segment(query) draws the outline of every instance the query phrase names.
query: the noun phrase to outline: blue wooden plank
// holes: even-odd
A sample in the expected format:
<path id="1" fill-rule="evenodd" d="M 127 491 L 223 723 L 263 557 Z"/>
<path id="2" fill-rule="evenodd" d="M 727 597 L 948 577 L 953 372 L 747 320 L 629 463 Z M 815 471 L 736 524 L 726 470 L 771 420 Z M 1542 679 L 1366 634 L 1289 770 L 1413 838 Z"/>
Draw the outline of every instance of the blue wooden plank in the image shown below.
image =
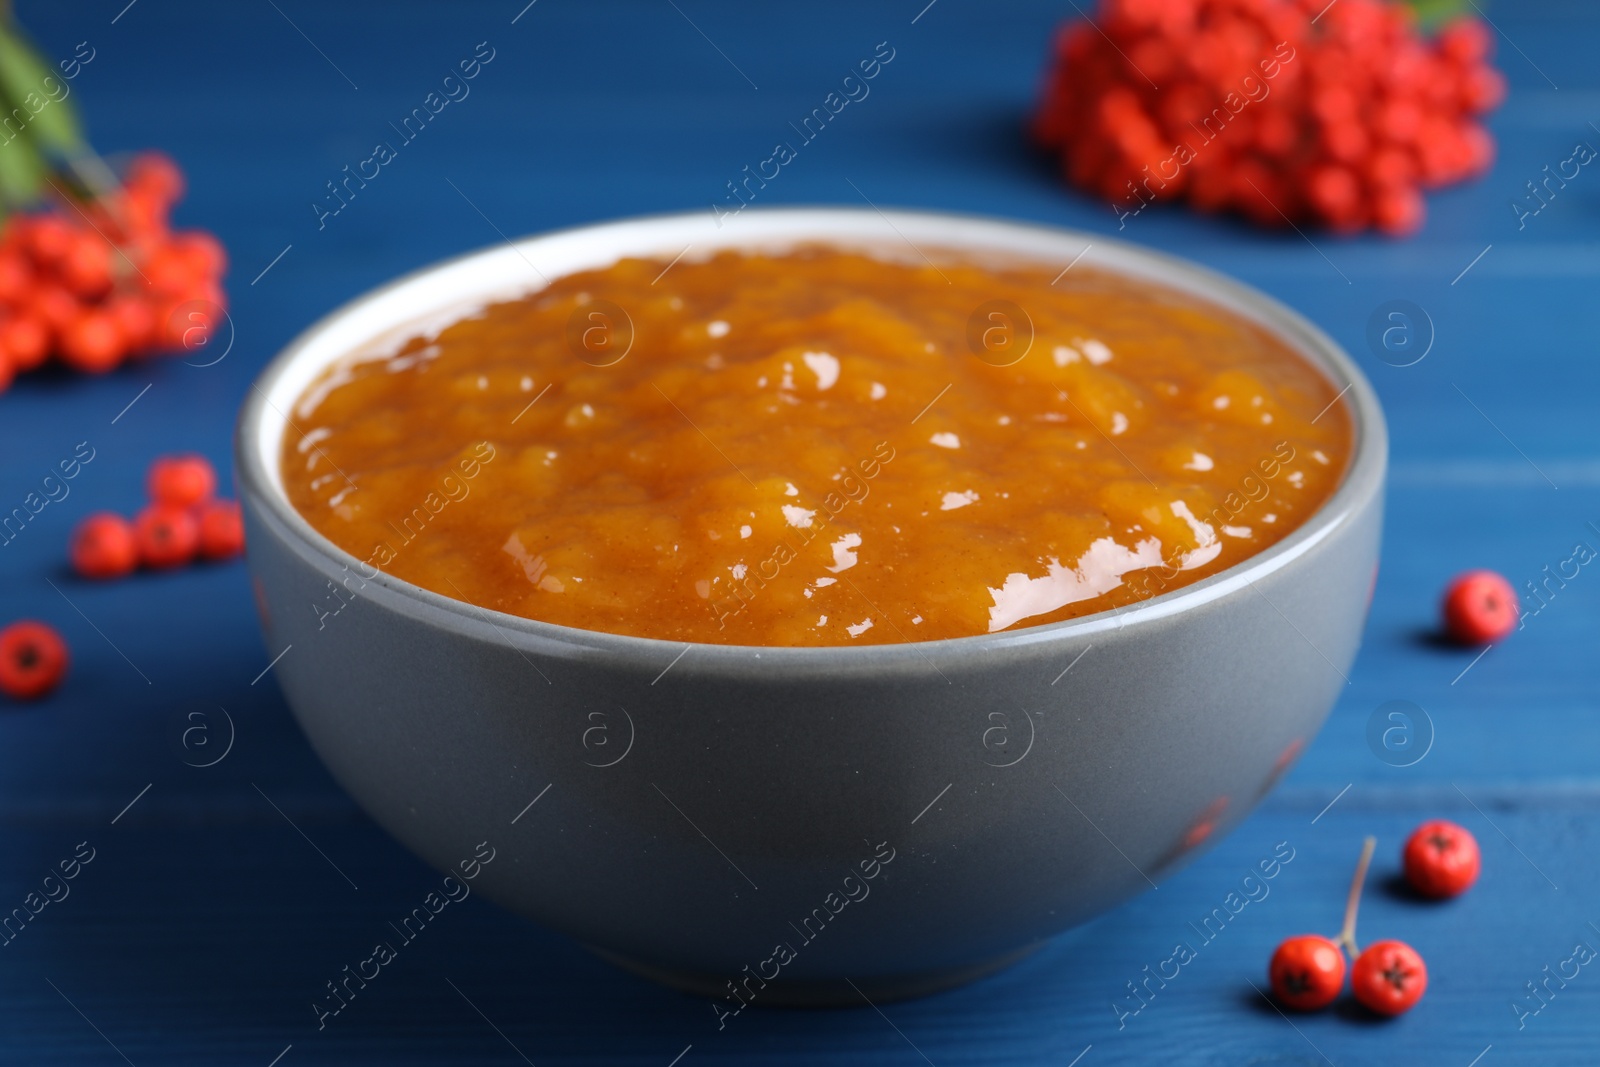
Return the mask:
<path id="1" fill-rule="evenodd" d="M 1600 987 L 1585 970 L 1520 1021 L 1512 1002 L 1535 1006 L 1524 986 L 1569 957 L 1578 940 L 1600 947 L 1582 887 L 1600 878 L 1600 858 L 1582 846 L 1591 829 L 1595 790 L 1480 791 L 1474 798 L 1494 824 L 1449 790 L 1423 793 L 1433 811 L 1459 819 L 1481 835 L 1486 874 L 1471 895 L 1447 904 L 1423 903 L 1392 887 L 1399 841 L 1412 822 L 1416 794 L 1353 791 L 1319 819 L 1326 793 L 1291 787 L 1213 852 L 1128 906 L 1055 941 L 1007 972 L 963 990 L 909 1003 L 827 1012 L 753 1011 L 720 1029 L 708 1004 L 622 975 L 570 943 L 473 900 L 449 909 L 320 1031 L 311 1003 L 438 879 L 358 819 L 305 806 L 288 808 L 298 824 L 361 885 L 353 891 L 274 812 L 246 804 L 187 819 L 182 805 L 150 796 L 117 826 L 62 821 L 0 829 L 7 855 L 28 857 L 0 881 L 0 893 L 20 897 L 43 869 L 87 835 L 98 851 L 65 900 L 49 906 L 10 947 L 0 986 L 17 1022 L 7 1033 L 37 1063 L 113 1062 L 106 1045 L 41 978 L 48 977 L 135 1063 L 265 1062 L 292 1042 L 294 1063 L 518 1061 L 479 1010 L 533 1062 L 664 1063 L 692 1043 L 694 1062 L 918 1061 L 917 1048 L 935 1064 L 1067 1062 L 1092 1043 L 1094 1062 L 1151 1062 L 1178 1048 L 1182 1063 L 1286 1062 L 1383 1063 L 1426 1049 L 1426 1062 L 1465 1063 L 1491 1043 L 1502 1062 L 1581 1063 L 1590 1055 Z M 1358 931 L 1365 940 L 1401 935 L 1423 952 L 1431 968 L 1429 994 L 1411 1015 L 1390 1023 L 1343 1010 L 1285 1021 L 1255 995 L 1273 945 L 1289 933 L 1336 930 L 1360 837 L 1370 831 L 1382 838 Z M 1237 914 L 1198 929 L 1258 861 L 1275 853 L 1293 857 Z M 1164 984 L 1146 981 L 1182 941 L 1197 957 Z"/>

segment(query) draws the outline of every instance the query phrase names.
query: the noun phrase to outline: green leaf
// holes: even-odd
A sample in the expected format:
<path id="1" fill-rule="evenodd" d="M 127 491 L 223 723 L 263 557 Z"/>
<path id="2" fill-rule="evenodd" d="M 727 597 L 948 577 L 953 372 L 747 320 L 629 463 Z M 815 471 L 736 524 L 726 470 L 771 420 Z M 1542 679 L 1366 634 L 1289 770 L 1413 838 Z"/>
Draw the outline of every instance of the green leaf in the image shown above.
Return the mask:
<path id="1" fill-rule="evenodd" d="M 44 149 L 62 153 L 74 153 L 82 150 L 84 141 L 75 111 L 65 96 L 57 100 L 46 89 L 46 78 L 64 89 L 67 83 L 13 28 L 0 24 L 0 89 L 8 106 L 0 121 L 11 120 L 13 125 L 6 127 L 7 133 L 19 128 L 23 136 L 35 141 Z"/>
<path id="2" fill-rule="evenodd" d="M 43 189 L 48 167 L 34 144 L 25 137 L 18 136 L 9 142 L 0 145 L 0 194 L 8 210 L 23 207 L 38 199 Z"/>
<path id="3" fill-rule="evenodd" d="M 1407 5 L 1413 9 L 1421 26 L 1430 30 L 1455 17 L 1472 13 L 1472 7 L 1464 0 L 1406 0 Z"/>

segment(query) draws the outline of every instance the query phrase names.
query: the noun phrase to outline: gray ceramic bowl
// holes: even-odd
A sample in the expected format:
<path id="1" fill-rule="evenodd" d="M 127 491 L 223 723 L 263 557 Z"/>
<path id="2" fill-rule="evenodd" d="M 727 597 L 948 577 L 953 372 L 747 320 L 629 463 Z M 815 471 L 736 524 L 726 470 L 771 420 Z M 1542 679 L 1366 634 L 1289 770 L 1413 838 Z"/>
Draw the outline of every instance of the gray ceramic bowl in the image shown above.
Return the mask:
<path id="1" fill-rule="evenodd" d="M 610 223 L 512 242 L 415 273 L 346 305 L 303 333 L 263 373 L 243 410 L 236 441 L 252 569 L 277 677 L 306 735 L 338 780 L 394 836 L 443 871 L 493 849 L 471 888 L 650 977 L 723 999 L 712 1006 L 724 1023 L 741 1004 L 850 1002 L 923 993 L 976 977 L 1156 883 L 1247 814 L 1321 725 L 1353 662 L 1376 569 L 1387 435 L 1375 394 L 1349 357 L 1309 322 L 1260 293 L 1195 265 L 1099 237 L 979 218 L 829 209 L 748 211 L 719 227 L 708 212 Z M 313 530 L 286 501 L 276 463 L 286 418 L 305 387 L 331 360 L 553 277 L 631 254 L 666 256 L 821 239 L 845 245 L 1009 253 L 1066 266 L 1093 244 L 1085 261 L 1196 293 L 1273 328 L 1330 377 L 1355 423 L 1354 458 L 1336 495 L 1290 537 L 1236 567 L 1120 611 L 981 637 L 854 649 L 693 646 L 572 629 L 486 611 L 371 571 Z"/>

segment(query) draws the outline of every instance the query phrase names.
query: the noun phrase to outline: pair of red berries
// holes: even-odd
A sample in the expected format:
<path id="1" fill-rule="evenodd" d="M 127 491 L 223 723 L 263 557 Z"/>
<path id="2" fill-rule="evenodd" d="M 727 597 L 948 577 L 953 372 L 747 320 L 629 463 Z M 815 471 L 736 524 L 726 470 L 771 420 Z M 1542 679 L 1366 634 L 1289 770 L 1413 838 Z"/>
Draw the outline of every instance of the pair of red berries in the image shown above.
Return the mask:
<path id="1" fill-rule="evenodd" d="M 112 513 L 97 513 L 86 518 L 74 533 L 70 549 L 71 561 L 78 574 L 99 580 L 122 577 L 141 565 L 154 569 L 170 569 L 200 558 L 218 560 L 230 558 L 242 552 L 244 536 L 242 518 L 237 501 L 213 499 L 218 477 L 210 463 L 196 454 L 161 457 L 151 465 L 146 483 L 152 503 L 131 521 Z"/>
<path id="2" fill-rule="evenodd" d="M 1335 1001 L 1344 987 L 1347 949 L 1354 962 L 1350 969 L 1352 993 L 1360 1004 L 1379 1014 L 1391 1016 L 1406 1012 L 1420 1000 L 1428 984 L 1427 969 L 1421 957 L 1408 943 L 1384 939 L 1358 951 L 1354 936 L 1358 900 L 1375 843 L 1370 836 L 1365 843 L 1348 898 L 1344 929 L 1336 940 L 1319 935 L 1301 935 L 1284 940 L 1276 949 L 1269 966 L 1269 978 L 1277 999 L 1287 1007 L 1305 1011 L 1323 1009 Z M 1422 824 L 1408 840 L 1401 856 L 1406 878 L 1419 893 L 1434 898 L 1453 897 L 1465 891 L 1478 877 L 1482 859 L 1475 839 L 1462 827 L 1441 819 Z"/>
<path id="3" fill-rule="evenodd" d="M 1337 941 L 1318 935 L 1303 935 L 1285 940 L 1275 952 L 1269 970 L 1275 994 L 1284 1005 L 1299 1010 L 1317 1010 L 1332 1004 L 1342 990 L 1346 971 L 1345 951 Z M 1351 987 L 1356 1000 L 1376 1013 L 1393 1016 L 1407 1011 L 1419 1001 L 1427 986 L 1427 970 L 1418 952 L 1399 940 L 1382 940 L 1357 953 L 1352 949 L 1355 961 L 1351 971 Z"/>
<path id="4" fill-rule="evenodd" d="M 66 644 L 57 632 L 45 623 L 24 619 L 0 630 L 0 692 L 16 700 L 30 700 L 40 698 L 56 688 L 65 675 L 69 659 Z"/>

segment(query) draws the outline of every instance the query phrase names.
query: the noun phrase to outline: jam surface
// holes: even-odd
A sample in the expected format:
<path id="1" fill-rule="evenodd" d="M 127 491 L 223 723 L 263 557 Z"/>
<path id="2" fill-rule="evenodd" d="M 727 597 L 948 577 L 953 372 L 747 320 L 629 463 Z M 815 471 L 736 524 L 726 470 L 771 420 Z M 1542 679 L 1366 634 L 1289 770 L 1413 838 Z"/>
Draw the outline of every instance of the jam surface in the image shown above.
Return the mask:
<path id="1" fill-rule="evenodd" d="M 435 332 L 338 363 L 297 402 L 280 457 L 289 501 L 318 531 L 359 559 L 366 578 L 380 571 L 481 607 L 581 629 L 689 642 L 781 646 L 899 643 L 985 634 L 1115 609 L 1183 586 L 1241 561 L 1288 535 L 1334 492 L 1346 464 L 1352 431 L 1337 388 L 1269 331 L 1194 297 L 1080 263 L 1069 269 L 1009 261 L 979 265 L 952 253 L 905 260 L 812 245 L 772 255 L 724 252 L 699 261 L 634 259 L 560 278 L 524 298 L 491 304 Z"/>

